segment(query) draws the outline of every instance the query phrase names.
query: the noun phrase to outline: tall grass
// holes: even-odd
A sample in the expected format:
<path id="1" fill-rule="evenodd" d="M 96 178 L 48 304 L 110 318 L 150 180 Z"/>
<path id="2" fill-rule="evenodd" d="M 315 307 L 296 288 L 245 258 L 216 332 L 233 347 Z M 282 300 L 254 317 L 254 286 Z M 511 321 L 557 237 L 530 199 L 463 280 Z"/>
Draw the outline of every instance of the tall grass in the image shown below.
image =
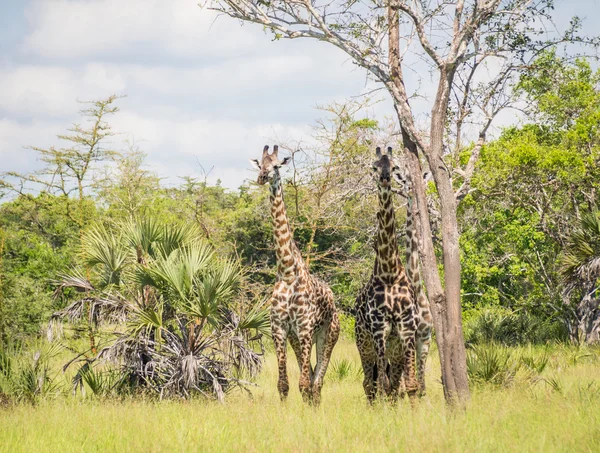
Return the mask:
<path id="1" fill-rule="evenodd" d="M 600 384 L 598 376 L 598 351 L 565 347 L 542 348 L 536 347 L 500 349 L 499 355 L 508 354 L 507 362 L 520 365 L 509 386 L 474 382 L 472 399 L 465 411 L 452 412 L 446 408 L 439 379 L 439 367 L 436 357 L 431 357 L 428 364 L 428 395 L 413 408 L 404 400 L 394 407 L 383 402 L 368 408 L 363 392 L 361 379 L 341 370 L 361 369 L 355 345 L 347 340 L 341 340 L 335 350 L 332 364 L 323 392 L 323 404 L 317 409 L 303 404 L 297 388 L 298 376 L 297 365 L 291 361 L 288 365 L 291 388 L 289 401 L 280 403 L 276 390 L 277 368 L 274 357 L 271 353 L 252 396 L 239 392 L 231 395 L 224 405 L 199 399 L 184 402 L 135 399 L 113 400 L 80 396 L 41 401 L 37 406 L 22 404 L 0 411 L 0 452 L 46 452 L 97 451 L 164 452 L 191 451 L 214 452 L 245 451 L 249 452 L 394 451 L 455 452 L 600 451 Z M 540 378 L 534 382 L 523 377 L 529 368 Z M 505 362 L 506 355 L 499 357 L 500 366 Z"/>

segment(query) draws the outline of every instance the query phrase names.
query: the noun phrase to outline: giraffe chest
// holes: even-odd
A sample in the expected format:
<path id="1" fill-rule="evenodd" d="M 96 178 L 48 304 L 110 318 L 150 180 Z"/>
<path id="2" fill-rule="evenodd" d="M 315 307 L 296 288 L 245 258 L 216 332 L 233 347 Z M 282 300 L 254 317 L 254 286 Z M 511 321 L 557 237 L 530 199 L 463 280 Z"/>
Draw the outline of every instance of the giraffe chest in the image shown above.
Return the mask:
<path id="1" fill-rule="evenodd" d="M 369 325 L 373 325 L 386 324 L 396 319 L 411 306 L 413 305 L 412 298 L 409 287 L 406 285 L 395 284 L 391 285 L 379 284 L 376 282 L 370 282 L 364 289 L 356 304 L 357 314 Z"/>
<path id="2" fill-rule="evenodd" d="M 313 302 L 311 294 L 305 291 L 298 291 L 298 285 L 291 285 L 281 284 L 276 287 L 272 300 L 271 315 L 273 319 L 290 330 L 296 331 L 307 328 L 312 326 L 316 313 L 316 308 Z"/>

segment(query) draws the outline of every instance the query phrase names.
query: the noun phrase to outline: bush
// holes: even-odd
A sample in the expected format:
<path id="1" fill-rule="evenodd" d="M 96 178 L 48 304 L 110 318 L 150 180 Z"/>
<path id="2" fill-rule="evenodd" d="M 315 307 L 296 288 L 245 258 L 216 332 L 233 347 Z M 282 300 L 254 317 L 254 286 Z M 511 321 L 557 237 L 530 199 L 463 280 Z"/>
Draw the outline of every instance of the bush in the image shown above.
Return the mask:
<path id="1" fill-rule="evenodd" d="M 501 386 L 507 386 L 512 383 L 519 367 L 512 357 L 512 353 L 507 347 L 493 344 L 481 344 L 474 347 L 467 351 L 467 369 L 470 380 L 476 383 L 486 383 Z"/>
<path id="2" fill-rule="evenodd" d="M 51 373 L 50 360 L 60 352 L 61 347 L 56 345 L 47 345 L 32 352 L 25 353 L 20 350 L 9 347 L 0 350 L 0 402 L 12 401 L 35 403 L 41 398 L 55 394 L 59 390 L 54 377 Z"/>
<path id="3" fill-rule="evenodd" d="M 465 315 L 464 331 L 465 335 L 465 342 L 469 345 L 474 345 L 494 342 L 506 345 L 541 344 L 550 342 L 566 340 L 568 333 L 563 324 L 557 320 L 545 319 L 532 315 L 525 311 L 512 311 L 498 307 L 468 311 Z"/>

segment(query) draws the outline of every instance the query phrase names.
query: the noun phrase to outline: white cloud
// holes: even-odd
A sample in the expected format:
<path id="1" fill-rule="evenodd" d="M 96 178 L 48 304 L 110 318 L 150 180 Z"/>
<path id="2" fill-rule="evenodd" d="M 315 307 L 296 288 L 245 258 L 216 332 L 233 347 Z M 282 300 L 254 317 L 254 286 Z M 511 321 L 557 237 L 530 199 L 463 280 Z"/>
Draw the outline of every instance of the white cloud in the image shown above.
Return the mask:
<path id="1" fill-rule="evenodd" d="M 112 70 L 103 65 L 97 64 L 90 64 L 81 68 L 73 69 L 56 65 L 43 66 L 35 65 L 22 65 L 12 69 L 0 70 L 0 110 L 19 115 L 29 115 L 33 117 L 74 115 L 78 109 L 77 100 L 88 100 L 106 96 L 111 93 L 120 92 L 125 88 L 124 81 L 119 75 L 117 70 Z"/>
<path id="2" fill-rule="evenodd" d="M 29 146 L 34 146 L 43 147 L 56 141 L 56 134 L 61 131 L 60 127 L 60 123 L 54 123 L 47 121 L 36 121 L 24 123 L 9 119 L 0 119 L 0 173 L 8 171 L 27 172 L 38 168 L 40 164 L 37 159 L 37 154 L 33 151 L 24 147 Z"/>
<path id="3" fill-rule="evenodd" d="M 283 41 L 273 43 L 260 27 L 249 25 L 240 27 L 239 23 L 224 17 L 214 21 L 216 14 L 196 7 L 197 0 L 33 0 L 26 6 L 29 29 L 23 29 L 22 46 L 14 48 L 8 64 L 0 64 L 0 114 L 9 118 L 0 128 L 0 170 L 36 168 L 33 154 L 23 154 L 18 163 L 10 158 L 14 150 L 29 144 L 43 146 L 58 144 L 55 137 L 77 120 L 78 100 L 100 99 L 114 93 L 128 95 L 117 103 L 122 110 L 110 120 L 116 131 L 125 133 L 114 138 L 116 148 L 121 146 L 121 140 L 132 137 L 147 152 L 149 165 L 172 184 L 179 175 L 197 174 L 200 164 L 207 170 L 214 167 L 209 180 L 221 179 L 227 187 L 236 187 L 249 176 L 247 159 L 257 156 L 265 143 L 276 140 L 282 143 L 309 139 L 310 127 L 317 114 L 313 107 L 359 93 L 364 84 L 364 72 L 355 69 L 341 51 L 315 41 Z"/>
<path id="4" fill-rule="evenodd" d="M 28 17 L 32 32 L 25 41 L 25 50 L 44 57 L 65 58 L 87 58 L 94 55 L 124 55 L 137 48 L 147 55 L 158 52 L 178 57 L 221 56 L 253 50 L 260 32 L 256 27 L 246 27 L 238 33 L 218 33 L 230 25 L 221 20 L 215 22 L 216 16 L 213 12 L 199 8 L 195 0 L 87 0 L 35 0 L 28 9 Z"/>

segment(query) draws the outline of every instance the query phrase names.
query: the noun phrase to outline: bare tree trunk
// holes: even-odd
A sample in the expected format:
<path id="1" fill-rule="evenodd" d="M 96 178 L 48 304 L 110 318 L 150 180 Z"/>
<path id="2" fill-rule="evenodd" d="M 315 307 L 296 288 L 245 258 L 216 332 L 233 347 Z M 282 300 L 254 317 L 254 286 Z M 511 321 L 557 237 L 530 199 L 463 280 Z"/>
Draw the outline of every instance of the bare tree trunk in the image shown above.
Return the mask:
<path id="1" fill-rule="evenodd" d="M 449 92 L 454 72 L 453 68 L 443 68 L 440 72 L 440 78 L 435 102 L 432 110 L 429 151 L 425 154 L 437 188 L 441 211 L 441 223 L 443 260 L 445 289 L 444 332 L 445 367 L 453 378 L 453 382 L 447 382 L 446 390 L 450 399 L 457 397 L 461 399 L 469 397 L 468 377 L 466 366 L 466 351 L 463 338 L 460 294 L 461 282 L 461 271 L 458 224 L 457 215 L 457 203 L 452 185 L 450 173 L 442 158 L 443 154 L 444 132 L 447 119 Z"/>
<path id="2" fill-rule="evenodd" d="M 449 173 L 442 158 L 444 130 L 449 96 L 450 78 L 446 72 L 442 71 L 435 103 L 432 112 L 432 125 L 429 149 L 423 151 L 427 159 L 438 189 L 441 208 L 445 290 L 442 285 L 433 243 L 424 182 L 416 143 L 412 140 L 403 125 L 403 115 L 400 109 L 406 99 L 400 58 L 399 39 L 399 22 L 398 11 L 388 6 L 389 36 L 389 64 L 391 72 L 391 92 L 402 132 L 404 147 L 414 188 L 418 211 L 415 218 L 420 245 L 420 253 L 425 283 L 430 300 L 442 372 L 442 381 L 446 399 L 451 404 L 458 400 L 465 400 L 469 398 L 468 377 L 466 367 L 466 353 L 463 339 L 460 298 L 460 259 L 458 225 L 456 211 L 457 207 Z"/>

